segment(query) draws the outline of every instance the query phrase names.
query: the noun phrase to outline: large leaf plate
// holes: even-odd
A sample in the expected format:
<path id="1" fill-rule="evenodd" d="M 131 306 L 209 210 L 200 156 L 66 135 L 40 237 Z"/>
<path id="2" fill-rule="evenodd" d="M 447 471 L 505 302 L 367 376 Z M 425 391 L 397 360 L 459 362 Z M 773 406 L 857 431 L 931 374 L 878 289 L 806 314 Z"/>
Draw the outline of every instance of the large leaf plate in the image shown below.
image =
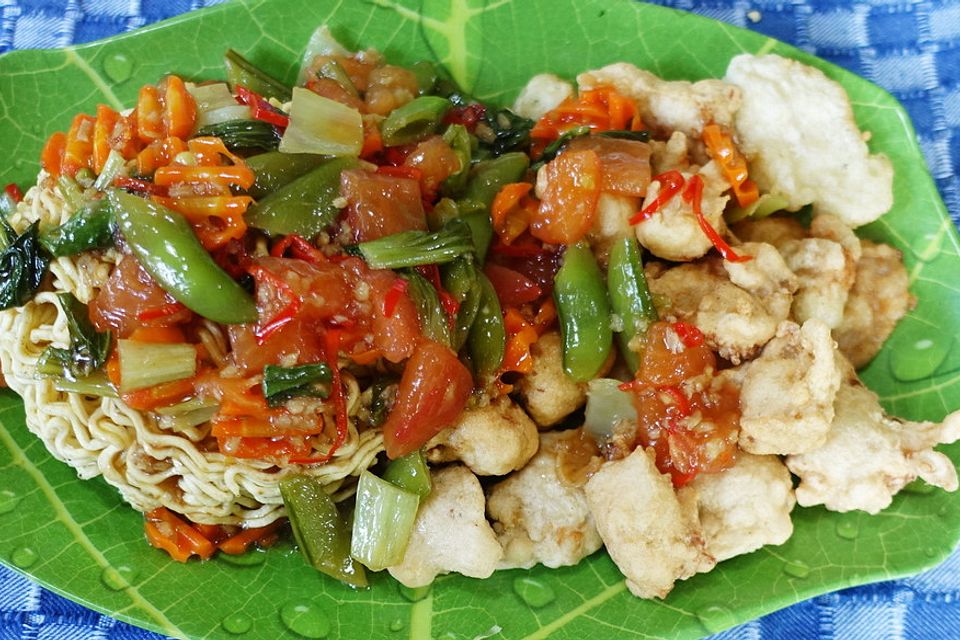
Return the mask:
<path id="1" fill-rule="evenodd" d="M 679 584 L 664 602 L 635 600 L 608 556 L 601 552 L 573 569 L 502 572 L 483 582 L 452 576 L 438 579 L 429 595 L 404 593 L 388 577 L 376 576 L 370 590 L 355 593 L 306 568 L 289 546 L 235 561 L 174 564 L 144 544 L 141 519 L 102 481 L 79 482 L 70 468 L 53 460 L 25 428 L 22 404 L 9 393 L 0 399 L 0 562 L 17 568 L 49 588 L 97 610 L 168 635 L 195 638 L 226 636 L 273 639 L 293 630 L 309 637 L 376 638 L 581 638 L 600 633 L 603 637 L 699 637 L 830 590 L 915 573 L 947 557 L 960 535 L 960 503 L 957 496 L 920 490 L 901 495 L 882 515 L 830 514 L 820 509 L 797 509 L 795 533 L 790 542 L 723 563 L 714 571 Z M 380 48 L 395 62 L 438 59 L 461 84 L 485 99 L 507 104 L 531 74 L 548 70 L 569 78 L 582 70 L 622 59 L 669 78 L 721 77 L 730 58 L 741 52 L 776 52 L 819 66 L 848 89 L 861 127 L 872 132 L 871 148 L 887 153 L 896 165 L 895 210 L 862 233 L 897 245 L 904 253 L 918 304 L 864 375 L 890 410 L 913 419 L 937 419 L 960 406 L 960 353 L 950 329 L 960 325 L 960 302 L 956 282 L 960 269 L 957 236 L 928 174 L 907 115 L 891 96 L 864 80 L 774 40 L 710 20 L 654 6 L 611 0 L 453 0 L 379 0 L 364 3 L 303 0 L 275 0 L 224 4 L 102 42 L 52 51 L 19 51 L 0 57 L 0 147 L 5 153 L 0 182 L 32 183 L 41 142 L 52 130 L 65 129 L 75 111 L 91 112 L 99 101 L 118 107 L 132 102 L 139 86 L 172 71 L 193 78 L 221 78 L 221 55 L 229 45 L 291 80 L 303 45 L 315 26 L 326 22 L 348 46 Z M 947 451 L 960 462 L 960 448 Z"/>

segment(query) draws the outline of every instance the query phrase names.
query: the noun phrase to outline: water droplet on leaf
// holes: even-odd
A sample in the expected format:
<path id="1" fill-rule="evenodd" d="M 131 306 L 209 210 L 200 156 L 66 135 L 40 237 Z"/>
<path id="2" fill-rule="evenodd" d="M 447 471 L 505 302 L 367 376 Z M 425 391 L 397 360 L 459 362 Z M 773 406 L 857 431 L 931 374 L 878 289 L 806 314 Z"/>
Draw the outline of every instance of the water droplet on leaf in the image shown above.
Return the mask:
<path id="1" fill-rule="evenodd" d="M 11 556 L 11 561 L 13 565 L 21 569 L 25 569 L 35 564 L 39 556 L 33 549 L 26 547 L 15 549 Z"/>
<path id="2" fill-rule="evenodd" d="M 736 619 L 732 611 L 725 607 L 718 605 L 712 605 L 702 609 L 696 613 L 697 617 L 705 629 L 711 633 L 716 633 L 736 625 Z"/>
<path id="3" fill-rule="evenodd" d="M 938 509 L 937 513 L 940 517 L 944 517 L 949 514 L 950 511 L 947 505 L 943 505 Z"/>
<path id="4" fill-rule="evenodd" d="M 513 582 L 513 587 L 518 596 L 529 606 L 535 608 L 540 608 L 549 604 L 555 600 L 556 596 L 553 589 L 548 585 L 539 580 L 525 576 L 517 577 Z"/>
<path id="5" fill-rule="evenodd" d="M 855 519 L 841 519 L 836 525 L 836 534 L 840 537 L 848 540 L 852 540 L 857 538 L 859 534 L 859 522 Z"/>
<path id="6" fill-rule="evenodd" d="M 397 618 L 392 621 L 389 626 L 390 631 L 397 632 L 402 631 L 405 627 L 405 623 L 403 619 Z"/>
<path id="7" fill-rule="evenodd" d="M 930 377 L 946 359 L 953 342 L 953 336 L 947 333 L 939 333 L 930 332 L 929 327 L 912 326 L 891 340 L 890 355 L 890 369 L 894 377 L 902 381 L 915 381 Z"/>
<path id="8" fill-rule="evenodd" d="M 252 620 L 247 614 L 237 612 L 222 619 L 221 625 L 225 631 L 234 635 L 239 635 L 247 633 L 251 629 L 253 624 Z"/>
<path id="9" fill-rule="evenodd" d="M 0 514 L 5 514 L 14 511 L 21 501 L 21 497 L 14 492 L 8 489 L 0 490 Z"/>
<path id="10" fill-rule="evenodd" d="M 924 555 L 929 558 L 933 558 L 936 557 L 937 553 L 935 549 L 931 547 L 928 547 L 924 549 Z"/>
<path id="11" fill-rule="evenodd" d="M 400 585 L 399 590 L 401 595 L 410 602 L 418 602 L 429 596 L 431 587 L 429 585 L 424 587 L 412 588 Z"/>
<path id="12" fill-rule="evenodd" d="M 786 562 L 783 569 L 786 574 L 798 578 L 806 578 L 810 573 L 811 569 L 805 562 L 798 560 L 793 560 Z"/>
<path id="13" fill-rule="evenodd" d="M 106 587 L 115 591 L 120 591 L 130 586 L 136 579 L 138 572 L 136 569 L 127 565 L 120 565 L 116 566 L 107 566 L 101 573 L 101 580 Z"/>
<path id="14" fill-rule="evenodd" d="M 280 612 L 281 619 L 286 627 L 291 631 L 305 638 L 324 638 L 329 634 L 331 626 L 328 617 L 318 605 L 307 601 L 292 601 L 283 606 Z"/>
<path id="15" fill-rule="evenodd" d="M 109 79 L 116 83 L 120 83 L 130 78 L 133 70 L 133 61 L 123 53 L 118 52 L 108 55 L 103 62 L 103 69 Z"/>

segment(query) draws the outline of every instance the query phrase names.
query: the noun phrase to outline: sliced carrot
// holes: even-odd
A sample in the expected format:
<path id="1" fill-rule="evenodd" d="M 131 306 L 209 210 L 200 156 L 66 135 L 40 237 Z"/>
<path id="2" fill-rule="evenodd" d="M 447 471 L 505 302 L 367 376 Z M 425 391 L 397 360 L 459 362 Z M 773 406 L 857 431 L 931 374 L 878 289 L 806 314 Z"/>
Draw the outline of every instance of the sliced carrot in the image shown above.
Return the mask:
<path id="1" fill-rule="evenodd" d="M 41 167 L 48 173 L 57 178 L 61 174 L 62 168 L 63 157 L 67 139 L 66 133 L 60 132 L 56 132 L 50 136 L 43 149 L 41 155 Z"/>
<path id="2" fill-rule="evenodd" d="M 242 215 L 254 200 L 248 196 L 225 196 L 203 197 L 198 196 L 194 197 L 171 198 L 155 197 L 154 201 L 168 208 L 173 209 L 181 213 L 191 222 L 199 221 L 211 217 L 217 217 L 224 218 L 232 215 Z"/>
<path id="3" fill-rule="evenodd" d="M 276 421 L 272 421 L 268 418 L 245 416 L 226 416 L 221 413 L 211 420 L 211 435 L 218 439 L 233 437 L 277 437 L 318 435 L 324 432 L 324 421 L 318 417 L 313 426 L 296 427 L 284 426 Z M 284 412 L 279 409 L 274 411 L 279 416 Z"/>
<path id="4" fill-rule="evenodd" d="M 176 166 L 161 167 L 154 173 L 154 181 L 157 185 L 168 186 L 174 183 L 194 183 L 201 182 L 237 186 L 243 189 L 247 189 L 253 184 L 255 177 L 252 170 L 245 166 L 236 165 L 223 167 L 209 166 Z"/>
<path id="5" fill-rule="evenodd" d="M 137 119 L 137 133 L 140 140 L 145 143 L 149 143 L 164 136 L 163 108 L 160 91 L 155 85 L 145 85 L 140 90 L 136 109 Z"/>
<path id="6" fill-rule="evenodd" d="M 756 201 L 759 197 L 759 191 L 756 184 L 748 177 L 748 167 L 746 159 L 736 146 L 730 133 L 719 125 L 712 123 L 705 126 L 702 133 L 702 138 L 708 154 L 720 167 L 726 180 L 730 184 L 739 205 L 743 208 Z"/>
<path id="7" fill-rule="evenodd" d="M 507 245 L 524 231 L 530 220 L 517 215 L 520 211 L 520 200 L 531 191 L 533 185 L 525 182 L 505 184 L 494 198 L 491 208 L 491 218 L 494 229 L 504 240 Z"/>
<path id="8" fill-rule="evenodd" d="M 136 410 L 143 411 L 153 410 L 160 407 L 170 406 L 186 400 L 196 393 L 196 377 L 172 381 L 141 389 L 121 394 L 121 398 L 127 405 Z"/>
<path id="9" fill-rule="evenodd" d="M 78 114 L 74 119 L 67 135 L 63 158 L 62 169 L 63 173 L 72 177 L 82 168 L 93 169 L 92 164 L 95 118 L 85 114 Z"/>
<path id="10" fill-rule="evenodd" d="M 107 377 L 114 386 L 119 387 L 121 381 L 119 355 L 118 350 L 114 348 L 107 360 L 106 369 Z"/>
<path id="11" fill-rule="evenodd" d="M 192 133 L 196 119 L 196 103 L 188 91 L 182 79 L 175 75 L 169 75 L 165 80 L 164 103 L 163 122 L 166 135 L 183 138 L 187 138 Z"/>
<path id="12" fill-rule="evenodd" d="M 206 559 L 212 556 L 216 549 L 214 545 L 193 526 L 188 522 L 164 507 L 160 507 L 149 512 L 145 516 L 145 531 L 148 541 L 152 546 L 164 550 L 175 560 L 185 563 L 191 556 L 196 555 L 202 559 Z"/>
<path id="13" fill-rule="evenodd" d="M 263 527 L 247 528 L 221 542 L 217 547 L 223 552 L 230 555 L 239 555 L 244 553 L 249 549 L 250 545 L 255 543 L 261 546 L 268 546 L 275 540 L 277 531 L 283 523 L 283 520 L 277 520 L 270 524 Z"/>
<path id="14" fill-rule="evenodd" d="M 95 173 L 100 174 L 112 149 L 111 138 L 120 116 L 118 112 L 101 103 L 97 108 L 96 122 L 94 128 L 93 153 L 93 169 Z"/>
<path id="15" fill-rule="evenodd" d="M 167 165 L 175 159 L 177 155 L 188 150 L 188 145 L 180 137 L 167 137 L 156 140 L 137 154 L 138 173 L 145 176 L 153 174 L 157 168 Z"/>

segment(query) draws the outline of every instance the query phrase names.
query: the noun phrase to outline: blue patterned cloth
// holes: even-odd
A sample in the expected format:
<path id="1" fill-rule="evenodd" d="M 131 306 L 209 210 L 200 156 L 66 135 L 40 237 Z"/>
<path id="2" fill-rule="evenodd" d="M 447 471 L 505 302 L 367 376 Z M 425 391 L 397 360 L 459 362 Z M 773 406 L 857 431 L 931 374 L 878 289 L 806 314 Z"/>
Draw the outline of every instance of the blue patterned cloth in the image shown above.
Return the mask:
<path id="1" fill-rule="evenodd" d="M 960 0 L 872 0 L 854 3 L 841 0 L 661 0 L 655 3 L 691 11 L 777 37 L 866 77 L 892 92 L 906 107 L 914 121 L 927 162 L 955 222 L 960 220 Z M 721 633 L 713 640 L 800 640 L 823 638 L 850 640 L 960 638 L 960 552 L 955 552 L 945 563 L 914 578 L 850 589 L 822 596 Z M 102 38 L 213 3 L 218 0 L 0 0 L 0 50 L 55 47 Z M 156 640 L 161 637 L 97 614 L 49 592 L 13 572 L 0 568 L 0 640 L 19 638 L 131 640 Z"/>

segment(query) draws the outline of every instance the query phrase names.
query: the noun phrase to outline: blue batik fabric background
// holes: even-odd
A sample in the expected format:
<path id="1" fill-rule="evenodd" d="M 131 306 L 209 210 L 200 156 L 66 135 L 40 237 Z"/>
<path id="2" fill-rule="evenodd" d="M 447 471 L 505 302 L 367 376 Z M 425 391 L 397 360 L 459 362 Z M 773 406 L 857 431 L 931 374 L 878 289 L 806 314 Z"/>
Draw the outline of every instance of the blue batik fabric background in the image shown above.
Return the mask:
<path id="1" fill-rule="evenodd" d="M 913 119 L 927 163 L 955 223 L 960 221 L 960 0 L 913 1 L 879 0 L 848 2 L 837 0 L 717 0 L 706 2 L 687 0 L 659 0 L 656 4 L 687 10 L 769 35 L 836 63 L 881 85 L 899 99 Z M 845 640 L 960 638 L 960 553 L 955 552 L 943 565 L 913 578 L 849 589 L 813 599 L 714 636 L 714 640 L 804 640 L 818 638 Z M 58 47 L 103 38 L 211 4 L 216 0 L 0 0 L 0 50 Z M 157 640 L 161 637 L 100 615 L 45 590 L 16 573 L 0 568 L 0 640 L 23 638 L 52 639 Z"/>

